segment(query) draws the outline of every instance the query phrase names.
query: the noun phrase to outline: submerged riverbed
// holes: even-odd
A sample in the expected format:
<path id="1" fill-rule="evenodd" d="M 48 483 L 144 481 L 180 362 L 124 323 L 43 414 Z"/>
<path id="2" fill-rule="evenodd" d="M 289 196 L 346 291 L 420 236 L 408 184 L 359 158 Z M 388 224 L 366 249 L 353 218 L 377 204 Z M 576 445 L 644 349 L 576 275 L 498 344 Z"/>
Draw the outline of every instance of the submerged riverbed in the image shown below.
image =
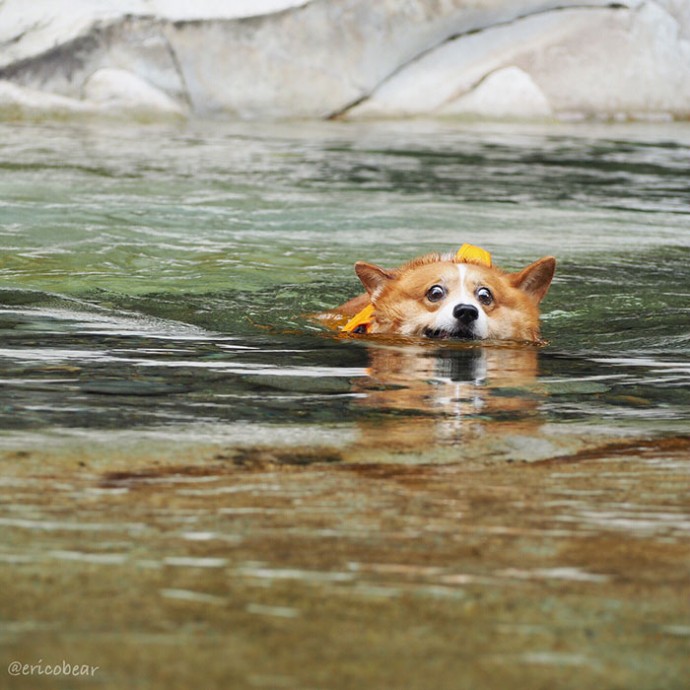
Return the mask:
<path id="1" fill-rule="evenodd" d="M 688 503 L 690 379 L 690 126 L 492 125 L 415 121 L 411 122 L 146 126 L 20 123 L 0 125 L 0 351 L 1 383 L 0 642 L 7 662 L 98 665 L 90 683 L 103 687 L 412 688 L 683 688 L 690 671 L 690 509 Z M 351 264 L 361 259 L 392 267 L 426 251 L 452 251 L 465 241 L 488 248 L 497 264 L 513 271 L 548 253 L 559 258 L 556 279 L 543 305 L 544 348 L 379 342 L 335 337 L 307 318 L 360 292 Z M 5 676 L 7 688 L 75 687 L 75 679 L 34 675 Z"/>

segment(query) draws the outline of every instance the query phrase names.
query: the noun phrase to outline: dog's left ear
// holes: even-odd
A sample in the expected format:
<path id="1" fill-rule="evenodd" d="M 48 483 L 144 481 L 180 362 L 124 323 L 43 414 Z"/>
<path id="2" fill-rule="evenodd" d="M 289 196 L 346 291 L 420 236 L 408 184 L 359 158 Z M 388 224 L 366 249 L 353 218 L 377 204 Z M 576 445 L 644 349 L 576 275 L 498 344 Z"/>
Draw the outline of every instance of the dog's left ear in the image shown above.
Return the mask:
<path id="1" fill-rule="evenodd" d="M 510 275 L 510 279 L 513 286 L 525 291 L 537 304 L 543 299 L 549 288 L 553 278 L 556 266 L 556 258 L 549 256 L 542 258 L 531 264 L 518 273 Z"/>

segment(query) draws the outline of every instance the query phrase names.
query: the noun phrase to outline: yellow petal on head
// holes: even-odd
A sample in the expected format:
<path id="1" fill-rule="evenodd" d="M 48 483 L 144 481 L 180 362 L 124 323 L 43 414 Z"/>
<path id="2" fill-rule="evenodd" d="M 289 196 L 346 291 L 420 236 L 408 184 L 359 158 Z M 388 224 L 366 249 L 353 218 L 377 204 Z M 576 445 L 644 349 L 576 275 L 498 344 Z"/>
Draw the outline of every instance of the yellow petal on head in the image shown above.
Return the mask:
<path id="1" fill-rule="evenodd" d="M 491 254 L 487 251 L 477 246 L 465 243 L 461 247 L 456 254 L 456 260 L 463 263 L 468 263 L 482 265 L 488 267 L 492 266 Z"/>
<path id="2" fill-rule="evenodd" d="M 341 330 L 344 332 L 353 332 L 358 327 L 362 325 L 368 326 L 373 319 L 374 309 L 373 304 L 369 304 L 346 323 Z"/>

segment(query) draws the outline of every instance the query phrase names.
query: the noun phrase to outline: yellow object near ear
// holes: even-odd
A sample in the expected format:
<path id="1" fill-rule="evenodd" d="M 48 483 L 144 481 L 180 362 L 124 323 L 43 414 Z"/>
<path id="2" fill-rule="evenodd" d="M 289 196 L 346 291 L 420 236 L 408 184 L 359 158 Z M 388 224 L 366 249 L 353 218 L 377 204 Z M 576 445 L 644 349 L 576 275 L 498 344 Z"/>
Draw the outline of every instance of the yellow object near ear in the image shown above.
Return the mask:
<path id="1" fill-rule="evenodd" d="M 373 304 L 369 304 L 346 323 L 341 330 L 348 333 L 356 332 L 359 333 L 367 333 L 370 325 L 373 318 L 374 310 Z"/>
<path id="2" fill-rule="evenodd" d="M 465 243 L 461 247 L 456 254 L 456 260 L 463 263 L 469 263 L 491 267 L 492 263 L 491 254 L 487 251 L 479 247 Z"/>
<path id="3" fill-rule="evenodd" d="M 373 321 L 375 308 L 373 304 L 369 304 L 346 323 L 341 329 L 342 332 L 346 333 L 367 334 Z M 491 254 L 487 251 L 479 247 L 469 244 L 463 244 L 456 254 L 455 258 L 458 262 L 475 264 L 490 267 L 492 266 Z"/>

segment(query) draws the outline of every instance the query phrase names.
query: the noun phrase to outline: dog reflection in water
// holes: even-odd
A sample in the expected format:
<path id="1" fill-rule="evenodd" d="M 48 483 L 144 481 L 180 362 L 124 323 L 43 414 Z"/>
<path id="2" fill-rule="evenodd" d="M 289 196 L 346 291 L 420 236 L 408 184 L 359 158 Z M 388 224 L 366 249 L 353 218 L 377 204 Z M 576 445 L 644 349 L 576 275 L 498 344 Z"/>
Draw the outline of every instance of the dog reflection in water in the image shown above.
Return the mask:
<path id="1" fill-rule="evenodd" d="M 362 441 L 365 446 L 385 445 L 387 449 L 404 451 L 424 448 L 433 444 L 454 445 L 462 441 L 464 447 L 490 433 L 496 436 L 494 440 L 500 446 L 500 435 L 533 434 L 541 424 L 538 413 L 539 399 L 537 384 L 538 364 L 538 348 L 534 346 L 460 346 L 436 347 L 411 345 L 392 347 L 373 345 L 369 349 L 370 362 L 369 375 L 354 382 L 354 391 L 360 394 L 359 404 L 382 413 L 364 421 Z"/>

